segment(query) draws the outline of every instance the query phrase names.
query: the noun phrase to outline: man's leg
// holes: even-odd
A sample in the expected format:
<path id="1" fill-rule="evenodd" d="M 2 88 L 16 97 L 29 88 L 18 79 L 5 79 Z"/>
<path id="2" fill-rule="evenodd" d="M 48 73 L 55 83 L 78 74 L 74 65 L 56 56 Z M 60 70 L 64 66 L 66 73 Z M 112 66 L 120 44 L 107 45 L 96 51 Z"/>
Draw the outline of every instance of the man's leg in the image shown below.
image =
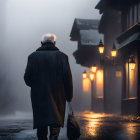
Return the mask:
<path id="1" fill-rule="evenodd" d="M 50 140 L 58 140 L 58 138 L 60 131 L 60 127 L 58 125 L 54 124 L 50 126 Z"/>
<path id="2" fill-rule="evenodd" d="M 46 127 L 41 127 L 37 128 L 37 134 L 38 140 L 47 140 L 48 129 L 47 125 Z"/>

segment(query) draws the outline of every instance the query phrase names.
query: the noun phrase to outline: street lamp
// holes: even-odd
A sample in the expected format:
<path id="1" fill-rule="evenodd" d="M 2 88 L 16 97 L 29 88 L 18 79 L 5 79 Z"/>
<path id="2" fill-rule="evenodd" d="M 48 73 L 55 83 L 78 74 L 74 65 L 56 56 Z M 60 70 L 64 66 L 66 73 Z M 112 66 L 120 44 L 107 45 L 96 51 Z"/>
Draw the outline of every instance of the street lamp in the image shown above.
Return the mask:
<path id="1" fill-rule="evenodd" d="M 82 75 L 83 79 L 86 79 L 87 78 L 87 74 L 86 70 L 85 70 Z"/>
<path id="2" fill-rule="evenodd" d="M 90 79 L 91 83 L 91 109 L 93 109 L 93 100 L 95 97 L 95 93 L 94 89 L 95 91 L 94 87 L 94 83 L 95 75 L 97 68 L 96 66 L 92 66 L 90 69 L 91 70 L 87 73 L 85 70 L 82 74 L 83 80 L 85 80 Z"/>
<path id="3" fill-rule="evenodd" d="M 114 45 L 111 51 L 111 55 L 112 57 L 116 57 L 117 55 L 117 51 Z"/>
<path id="4" fill-rule="evenodd" d="M 96 73 L 97 69 L 97 67 L 95 65 L 91 67 L 91 72 Z"/>
<path id="5" fill-rule="evenodd" d="M 95 77 L 95 74 L 92 72 L 91 71 L 89 77 L 90 75 L 90 80 L 93 81 Z"/>
<path id="6" fill-rule="evenodd" d="M 104 46 L 102 41 L 101 39 L 98 46 L 98 50 L 100 54 L 103 54 L 104 52 Z"/>
<path id="7" fill-rule="evenodd" d="M 135 58 L 134 56 L 130 56 L 129 63 L 130 69 L 133 70 L 134 70 L 136 65 Z"/>
<path id="8" fill-rule="evenodd" d="M 113 64 L 115 64 L 115 58 L 117 55 L 117 51 L 115 45 L 113 45 L 113 47 L 111 51 L 111 55 L 113 58 Z"/>

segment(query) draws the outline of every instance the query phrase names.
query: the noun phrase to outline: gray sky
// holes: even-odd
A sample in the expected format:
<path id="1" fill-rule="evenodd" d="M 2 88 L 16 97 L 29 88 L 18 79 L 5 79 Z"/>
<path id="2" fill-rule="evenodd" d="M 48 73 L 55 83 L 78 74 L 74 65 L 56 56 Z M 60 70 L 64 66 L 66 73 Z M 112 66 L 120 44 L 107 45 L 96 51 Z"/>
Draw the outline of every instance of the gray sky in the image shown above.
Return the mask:
<path id="1" fill-rule="evenodd" d="M 95 5 L 97 4 L 99 0 L 5 0 L 5 41 L 3 53 L 5 54 L 5 58 L 8 62 L 7 66 L 8 70 L 8 77 L 10 81 L 10 88 L 12 96 L 14 96 L 16 101 L 15 104 L 24 109 L 30 108 L 30 99 L 29 88 L 24 85 L 23 76 L 26 65 L 28 55 L 40 46 L 40 41 L 42 34 L 47 33 L 55 33 L 57 36 L 57 47 L 62 51 L 68 54 L 73 76 L 74 86 L 74 94 L 73 105 L 79 104 L 79 109 L 88 109 L 89 106 L 90 94 L 86 95 L 82 92 L 82 85 L 81 74 L 83 71 L 85 69 L 75 63 L 75 60 L 72 54 L 77 48 L 77 42 L 71 42 L 69 37 L 72 26 L 75 18 L 96 19 L 100 19 L 99 11 L 94 9 Z M 82 103 L 80 107 L 79 103 Z"/>

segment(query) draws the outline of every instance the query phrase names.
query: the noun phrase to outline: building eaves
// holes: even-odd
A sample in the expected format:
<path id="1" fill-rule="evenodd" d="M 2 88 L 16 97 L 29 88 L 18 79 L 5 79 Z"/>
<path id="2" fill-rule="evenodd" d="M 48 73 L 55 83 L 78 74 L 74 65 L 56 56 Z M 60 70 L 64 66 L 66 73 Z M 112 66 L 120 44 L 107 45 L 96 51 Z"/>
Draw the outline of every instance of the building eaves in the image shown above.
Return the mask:
<path id="1" fill-rule="evenodd" d="M 98 30 L 99 22 L 99 20 L 85 19 L 78 19 L 78 18 L 74 20 L 74 22 L 70 35 L 72 41 L 77 41 L 79 39 L 80 35 L 80 30 L 93 30 L 91 29 L 96 30 Z"/>
<path id="2" fill-rule="evenodd" d="M 136 24 L 130 28 L 126 31 L 121 34 L 116 40 L 118 43 L 119 44 L 118 47 L 120 49 L 124 47 L 129 45 L 131 43 L 135 41 L 140 41 L 140 24 L 138 24 L 140 23 Z"/>
<path id="3" fill-rule="evenodd" d="M 128 7 L 138 2 L 140 0 L 100 0 L 100 2 L 96 5 L 95 9 L 99 9 L 100 10 L 100 14 L 104 13 L 105 9 L 109 7 L 110 7 L 117 10 L 123 10 L 123 9 Z"/>

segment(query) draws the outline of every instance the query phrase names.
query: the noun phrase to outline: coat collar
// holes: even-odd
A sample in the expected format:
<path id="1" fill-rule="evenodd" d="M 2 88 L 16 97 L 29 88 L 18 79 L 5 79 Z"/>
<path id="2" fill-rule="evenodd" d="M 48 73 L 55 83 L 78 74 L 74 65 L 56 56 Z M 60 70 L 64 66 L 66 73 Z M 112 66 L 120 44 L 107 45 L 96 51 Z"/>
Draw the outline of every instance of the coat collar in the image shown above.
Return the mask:
<path id="1" fill-rule="evenodd" d="M 54 44 L 50 42 L 45 42 L 47 43 L 44 43 L 41 47 L 36 50 L 37 51 L 46 51 L 50 50 L 55 51 L 59 50 Z"/>

